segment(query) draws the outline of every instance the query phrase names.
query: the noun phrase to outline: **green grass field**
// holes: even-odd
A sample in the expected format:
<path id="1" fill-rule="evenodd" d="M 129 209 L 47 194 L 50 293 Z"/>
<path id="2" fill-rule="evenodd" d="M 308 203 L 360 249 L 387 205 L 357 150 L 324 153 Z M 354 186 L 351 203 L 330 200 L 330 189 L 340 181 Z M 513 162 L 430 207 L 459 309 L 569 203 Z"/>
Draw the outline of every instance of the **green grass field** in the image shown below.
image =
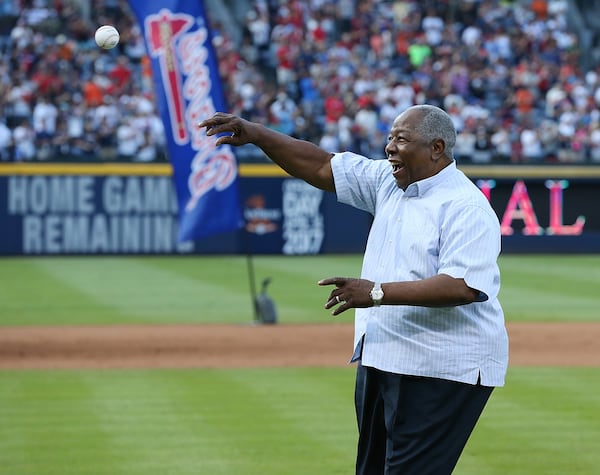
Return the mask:
<path id="1" fill-rule="evenodd" d="M 0 475 L 164 474 L 321 475 L 353 473 L 356 436 L 353 411 L 353 367 L 222 370 L 56 370 L 0 371 Z M 253 319 L 245 257 L 117 257 L 111 258 L 0 258 L 0 326 L 27 325 L 141 323 L 246 323 Z M 456 475 L 555 475 L 600 473 L 600 368 L 510 368 L 506 387 L 496 390 L 457 468 Z M 599 321 L 600 256 L 510 256 L 500 258 L 503 279 L 502 300 L 508 321 Z M 322 305 L 329 290 L 317 287 L 316 280 L 331 275 L 359 275 L 360 256 L 279 257 L 258 255 L 254 260 L 257 282 L 266 276 L 273 279 L 269 292 L 276 302 L 281 324 L 300 322 L 328 322 L 332 318 Z"/>
<path id="2" fill-rule="evenodd" d="M 252 321 L 253 309 L 250 295 L 247 261 L 245 257 L 188 257 L 6 258 L 0 260 L 0 325 L 24 325 L 141 323 L 243 323 Z M 599 321 L 600 256 L 529 256 L 511 255 L 501 257 L 502 283 L 501 299 L 508 321 Z M 359 276 L 362 258 L 358 255 L 297 257 L 257 256 L 252 260 L 258 287 L 263 277 L 273 278 L 267 293 L 275 300 L 281 323 L 308 322 L 326 322 L 332 317 L 322 308 L 330 289 L 319 287 L 316 283 L 320 278 L 338 275 Z"/>

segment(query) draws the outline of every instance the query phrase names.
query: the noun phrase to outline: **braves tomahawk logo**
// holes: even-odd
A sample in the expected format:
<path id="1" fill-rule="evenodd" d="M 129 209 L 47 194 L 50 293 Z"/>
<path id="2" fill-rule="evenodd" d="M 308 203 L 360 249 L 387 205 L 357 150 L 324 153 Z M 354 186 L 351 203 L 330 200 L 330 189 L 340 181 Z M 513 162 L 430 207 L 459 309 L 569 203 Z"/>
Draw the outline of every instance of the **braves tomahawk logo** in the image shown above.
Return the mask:
<path id="1" fill-rule="evenodd" d="M 214 85 L 211 79 L 211 69 L 208 64 L 210 57 L 210 37 L 203 21 L 197 21 L 193 16 L 183 13 L 174 13 L 167 9 L 162 9 L 156 14 L 148 15 L 145 19 L 145 28 L 149 53 L 157 64 L 158 74 L 162 80 L 174 144 L 183 147 L 190 146 L 194 154 L 190 165 L 191 171 L 187 181 L 190 197 L 185 207 L 186 212 L 192 211 L 200 198 L 212 190 L 223 191 L 233 184 L 237 176 L 237 166 L 234 154 L 229 146 L 215 147 L 216 137 L 206 137 L 206 131 L 199 129 L 195 126 L 201 118 L 210 116 L 216 112 L 212 95 Z M 186 153 L 184 149 L 171 159 L 178 160 Z M 213 72 L 218 82 L 218 70 Z"/>
<path id="2" fill-rule="evenodd" d="M 175 14 L 163 8 L 157 15 L 149 15 L 146 19 L 146 28 L 145 28 L 150 55 L 159 60 L 159 68 L 168 104 L 174 141 L 179 144 L 187 143 L 188 136 L 184 118 L 184 107 L 180 72 L 177 61 L 176 40 L 193 25 L 193 20 L 190 15 L 182 14 Z"/>

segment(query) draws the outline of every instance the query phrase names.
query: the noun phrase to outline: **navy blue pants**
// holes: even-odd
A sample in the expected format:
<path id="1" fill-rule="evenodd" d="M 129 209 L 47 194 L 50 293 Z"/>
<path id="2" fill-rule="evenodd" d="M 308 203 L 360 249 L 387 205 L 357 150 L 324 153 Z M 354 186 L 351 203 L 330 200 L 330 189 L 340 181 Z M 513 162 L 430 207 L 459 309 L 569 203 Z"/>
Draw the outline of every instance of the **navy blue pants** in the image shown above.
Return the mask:
<path id="1" fill-rule="evenodd" d="M 363 366 L 359 363 L 357 371 L 355 401 L 359 435 L 356 469 L 356 475 L 444 475 L 451 474 L 472 431 L 494 388 L 478 385 L 471 385 L 447 380 L 394 374 Z"/>

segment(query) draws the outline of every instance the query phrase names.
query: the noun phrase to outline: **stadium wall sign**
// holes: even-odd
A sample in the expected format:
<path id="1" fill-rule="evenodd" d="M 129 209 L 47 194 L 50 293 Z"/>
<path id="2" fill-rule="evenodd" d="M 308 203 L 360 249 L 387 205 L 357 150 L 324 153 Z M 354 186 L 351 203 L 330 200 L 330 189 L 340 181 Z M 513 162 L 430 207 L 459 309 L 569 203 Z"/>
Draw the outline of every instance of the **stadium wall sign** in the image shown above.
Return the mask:
<path id="1" fill-rule="evenodd" d="M 298 255 L 328 253 L 362 253 L 371 220 L 369 215 L 338 203 L 332 193 L 325 193 L 289 176 L 271 164 L 240 164 L 240 194 L 245 226 L 242 230 L 211 236 L 199 241 L 178 242 L 178 211 L 169 164 L 82 164 L 21 163 L 0 165 L 0 255 L 136 254 L 281 254 Z M 595 204 L 600 197 L 600 167 L 472 167 L 462 166 L 488 199 L 498 215 L 501 225 L 504 252 L 567 253 L 600 252 L 600 210 Z"/>

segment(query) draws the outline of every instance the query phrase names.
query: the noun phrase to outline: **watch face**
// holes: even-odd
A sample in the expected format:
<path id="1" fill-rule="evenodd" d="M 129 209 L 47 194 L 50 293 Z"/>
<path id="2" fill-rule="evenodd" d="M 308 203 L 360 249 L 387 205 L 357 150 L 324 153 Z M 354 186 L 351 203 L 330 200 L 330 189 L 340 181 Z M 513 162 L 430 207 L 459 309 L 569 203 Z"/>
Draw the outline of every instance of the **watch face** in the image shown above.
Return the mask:
<path id="1" fill-rule="evenodd" d="M 383 298 L 384 294 L 382 290 L 380 289 L 375 290 L 375 289 L 371 291 L 371 298 L 374 300 L 380 300 Z"/>

